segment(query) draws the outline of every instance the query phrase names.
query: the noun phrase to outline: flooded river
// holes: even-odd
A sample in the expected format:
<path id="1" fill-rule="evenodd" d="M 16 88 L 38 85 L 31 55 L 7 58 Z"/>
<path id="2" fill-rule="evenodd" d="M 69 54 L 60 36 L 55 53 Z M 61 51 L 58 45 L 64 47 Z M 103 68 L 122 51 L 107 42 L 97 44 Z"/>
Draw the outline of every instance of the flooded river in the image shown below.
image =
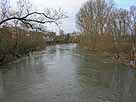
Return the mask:
<path id="1" fill-rule="evenodd" d="M 78 48 L 76 44 L 65 44 L 63 45 L 56 45 L 47 47 L 46 50 L 32 54 L 28 57 L 25 57 L 6 65 L 0 67 L 0 102 L 136 102 L 136 71 L 123 65 L 112 63 L 111 58 L 102 56 L 103 55 L 92 54 L 85 50 Z"/>

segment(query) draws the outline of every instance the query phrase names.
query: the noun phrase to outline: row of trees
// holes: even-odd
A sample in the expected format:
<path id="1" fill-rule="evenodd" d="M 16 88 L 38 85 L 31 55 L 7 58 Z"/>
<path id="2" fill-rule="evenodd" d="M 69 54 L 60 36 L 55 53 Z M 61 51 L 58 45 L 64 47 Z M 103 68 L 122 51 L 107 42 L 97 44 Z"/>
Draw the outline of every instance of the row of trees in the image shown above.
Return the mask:
<path id="1" fill-rule="evenodd" d="M 129 10 L 121 8 L 120 9 L 115 7 L 114 2 L 113 0 L 89 0 L 81 7 L 79 12 L 77 15 L 77 23 L 78 27 L 82 33 L 81 36 L 81 45 L 85 46 L 93 50 L 97 49 L 102 50 L 98 47 L 106 48 L 111 50 L 115 49 L 116 52 L 121 51 L 126 51 L 130 50 L 132 51 L 136 51 L 136 6 L 131 6 Z"/>
<path id="2" fill-rule="evenodd" d="M 29 53 L 30 51 L 35 50 L 41 48 L 43 48 L 45 41 L 44 37 L 44 33 L 42 33 L 46 31 L 46 24 L 51 23 L 53 23 L 57 25 L 57 26 L 61 23 L 61 19 L 62 19 L 66 17 L 61 9 L 58 10 L 48 9 L 47 8 L 40 12 L 36 10 L 35 9 L 29 0 L 17 0 L 16 4 L 12 5 L 10 5 L 10 0 L 0 0 L 0 63 L 6 62 L 7 58 L 8 60 L 10 55 L 12 59 L 12 57 L 20 56 L 23 54 Z"/>

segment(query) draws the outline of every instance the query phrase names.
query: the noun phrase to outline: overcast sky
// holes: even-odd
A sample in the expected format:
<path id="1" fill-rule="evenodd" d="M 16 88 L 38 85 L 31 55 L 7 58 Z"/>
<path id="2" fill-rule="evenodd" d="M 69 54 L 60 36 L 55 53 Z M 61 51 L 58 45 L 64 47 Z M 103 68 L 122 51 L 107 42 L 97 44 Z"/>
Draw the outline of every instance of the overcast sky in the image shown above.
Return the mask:
<path id="1" fill-rule="evenodd" d="M 35 7 L 40 10 L 44 8 L 53 8 L 57 9 L 58 8 L 62 8 L 68 17 L 68 18 L 64 20 L 64 21 L 61 28 L 66 32 L 70 32 L 78 30 L 76 28 L 75 20 L 75 16 L 79 10 L 80 8 L 87 0 L 29 0 L 33 3 L 34 7 Z M 116 4 L 116 6 L 125 8 L 129 8 L 130 5 L 132 5 L 136 4 L 136 0 L 114 0 Z M 49 28 L 54 30 L 55 31 L 58 29 L 55 27 L 50 26 Z M 17 0 L 11 0 L 11 3 L 13 3 Z"/>

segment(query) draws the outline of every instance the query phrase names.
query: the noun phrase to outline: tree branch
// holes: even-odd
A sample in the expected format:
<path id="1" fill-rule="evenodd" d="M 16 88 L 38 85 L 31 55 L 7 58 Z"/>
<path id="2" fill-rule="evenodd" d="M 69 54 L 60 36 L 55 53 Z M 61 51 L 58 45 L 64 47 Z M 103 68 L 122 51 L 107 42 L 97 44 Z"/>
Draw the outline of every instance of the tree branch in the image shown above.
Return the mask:
<path id="1" fill-rule="evenodd" d="M 6 22 L 12 20 L 14 20 L 15 19 L 20 21 L 24 23 L 28 23 L 27 24 L 31 22 L 39 23 L 43 24 L 48 23 L 53 23 L 58 24 L 56 22 L 60 19 L 64 18 L 63 17 L 61 14 L 61 17 L 56 18 L 55 16 L 51 17 L 50 17 L 43 13 L 35 12 L 31 12 L 33 13 L 30 13 L 22 17 L 12 17 L 5 19 L 1 21 L 0 20 L 0 25 L 1 25 Z M 48 20 L 42 21 L 42 20 L 28 19 L 29 16 L 35 15 L 36 14 L 42 16 L 44 16 L 45 19 L 49 19 Z M 56 16 L 57 16 L 57 15 L 56 14 Z"/>

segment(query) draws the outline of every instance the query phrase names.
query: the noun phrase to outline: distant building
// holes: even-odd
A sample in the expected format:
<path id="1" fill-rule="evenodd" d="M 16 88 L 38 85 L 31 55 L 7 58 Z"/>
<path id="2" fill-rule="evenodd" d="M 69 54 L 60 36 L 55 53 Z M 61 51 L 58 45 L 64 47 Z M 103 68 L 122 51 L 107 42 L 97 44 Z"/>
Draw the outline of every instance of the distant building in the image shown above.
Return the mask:
<path id="1" fill-rule="evenodd" d="M 65 35 L 64 31 L 62 30 L 60 30 L 59 33 L 59 35 Z"/>

